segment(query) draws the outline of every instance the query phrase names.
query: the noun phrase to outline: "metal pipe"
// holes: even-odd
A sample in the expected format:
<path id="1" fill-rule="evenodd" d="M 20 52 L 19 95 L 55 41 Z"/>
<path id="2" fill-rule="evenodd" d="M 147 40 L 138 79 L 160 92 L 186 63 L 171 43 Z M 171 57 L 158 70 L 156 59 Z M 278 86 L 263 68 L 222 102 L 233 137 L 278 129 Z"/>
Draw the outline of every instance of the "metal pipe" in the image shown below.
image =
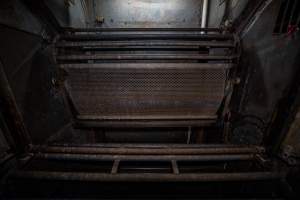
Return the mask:
<path id="1" fill-rule="evenodd" d="M 220 173 L 186 174 L 166 174 L 150 173 L 128 174 L 116 174 L 96 173 L 74 172 L 66 172 L 32 171 L 17 171 L 10 175 L 14 178 L 30 179 L 47 180 L 77 181 L 85 181 L 108 182 L 139 182 L 143 181 L 148 182 L 204 182 L 227 181 L 246 181 L 269 180 L 279 179 L 284 178 L 285 174 L 276 172 L 258 172 L 236 173 Z"/>
<path id="2" fill-rule="evenodd" d="M 207 19 L 208 13 L 208 0 L 203 0 L 202 14 L 201 23 L 201 28 L 206 28 Z"/>
<path id="3" fill-rule="evenodd" d="M 57 60 L 64 61 L 88 60 L 230 60 L 234 59 L 238 57 L 237 55 L 222 56 L 194 54 L 187 55 L 181 54 L 175 55 L 177 54 L 97 54 L 93 55 L 63 55 L 57 56 Z"/>
<path id="4" fill-rule="evenodd" d="M 173 48 L 178 47 L 186 47 L 184 48 L 191 47 L 218 47 L 222 48 L 227 47 L 234 47 L 235 45 L 233 41 L 218 41 L 220 42 L 212 41 L 180 41 L 176 40 L 172 41 L 162 41 L 156 40 L 158 41 L 95 41 L 91 42 L 87 41 L 79 42 L 58 42 L 55 47 L 62 48 L 60 47 L 67 48 L 73 48 L 78 47 L 83 48 L 90 47 L 109 48 L 116 47 L 120 48 L 131 47 L 158 47 L 156 46 L 163 47 Z"/>
<path id="5" fill-rule="evenodd" d="M 49 153 L 41 154 L 37 153 L 34 158 L 37 159 L 53 160 L 74 161 L 112 161 L 116 160 L 127 161 L 170 161 L 174 160 L 179 161 L 245 161 L 254 160 L 256 157 L 252 154 L 244 154 L 222 155 L 183 155 L 185 156 L 177 155 L 178 156 L 170 155 L 103 155 L 71 154 L 67 154 Z"/>
<path id="6" fill-rule="evenodd" d="M 94 33 L 92 34 L 70 35 L 63 35 L 59 38 L 62 40 L 115 40 L 135 40 L 148 39 L 146 40 L 152 39 L 150 40 L 157 39 L 163 39 L 167 40 L 176 39 L 194 39 L 201 40 L 199 39 L 208 40 L 233 40 L 234 38 L 232 34 L 208 34 L 188 33 L 184 34 L 174 33 L 169 34 L 159 33 L 154 34 L 154 33 L 151 34 L 149 33 L 142 32 L 138 34 L 134 33 L 129 34 L 125 34 L 117 33 L 119 34 L 105 33 L 98 34 Z"/>
<path id="7" fill-rule="evenodd" d="M 224 144 L 174 144 L 168 144 L 170 143 L 165 144 L 161 143 L 157 144 L 148 144 L 128 143 L 99 143 L 89 144 L 91 143 L 83 144 L 77 144 L 79 145 L 73 144 L 64 143 L 62 144 L 58 144 L 52 145 L 50 146 L 61 147 L 86 147 L 111 148 L 162 148 L 189 148 L 187 149 L 194 148 L 199 148 L 203 149 L 208 148 L 246 148 L 244 147 L 256 149 L 261 153 L 265 153 L 265 149 L 263 146 L 249 145 L 244 145 Z M 37 148 L 40 146 L 34 146 Z"/>
<path id="8" fill-rule="evenodd" d="M 122 147 L 118 148 L 113 148 L 83 147 L 66 147 L 44 146 L 34 146 L 31 150 L 32 152 L 55 153 L 78 154 L 103 154 L 126 155 L 189 155 L 212 154 L 238 154 L 257 153 L 261 153 L 261 149 L 253 147 L 221 147 L 213 148 L 215 147 L 207 148 L 150 148 L 126 148 Z"/>
<path id="9" fill-rule="evenodd" d="M 146 117 L 144 117 L 133 115 L 129 116 L 124 119 L 119 117 L 106 117 L 95 115 L 79 115 L 78 114 L 77 119 L 82 120 L 190 120 L 208 120 L 217 119 L 217 115 L 198 115 L 180 116 L 176 115 L 176 116 L 163 115 L 158 117 L 154 115 L 150 115 Z M 192 63 L 188 64 L 148 64 L 144 65 L 140 64 L 118 64 L 118 69 L 123 66 L 126 69 L 138 69 L 147 66 L 151 69 L 160 68 L 169 69 L 167 68 L 179 69 L 186 68 L 187 70 L 193 68 L 200 69 L 198 68 L 210 69 L 211 65 L 209 64 L 197 64 Z M 107 68 L 112 68 L 117 65 L 111 64 L 113 65 L 105 64 L 91 64 L 87 66 L 89 67 L 96 68 L 98 68 L 104 71 L 106 67 Z M 86 69 L 87 65 L 85 64 L 72 64 L 68 65 L 64 65 L 62 66 L 67 66 L 67 70 L 69 68 L 73 68 L 73 67 L 81 69 Z M 213 68 L 222 69 L 226 68 L 230 68 L 228 64 L 217 64 L 211 67 Z"/>
<path id="10" fill-rule="evenodd" d="M 193 32 L 191 31 L 198 32 L 204 31 L 209 32 L 222 32 L 222 29 L 218 28 L 64 28 L 64 31 L 69 32 L 112 32 L 139 32 L 143 31 L 152 32 L 169 32 L 167 31 L 174 32 L 178 32 L 182 31 Z"/>
<path id="11" fill-rule="evenodd" d="M 95 128 L 99 127 L 103 128 L 105 127 L 112 128 L 110 127 L 119 128 L 126 128 L 139 127 L 143 128 L 148 127 L 183 127 L 190 126 L 197 127 L 210 126 L 216 123 L 216 120 L 211 119 L 209 120 L 176 120 L 172 121 L 168 120 L 146 120 L 148 121 L 142 120 L 124 120 L 120 121 L 114 120 L 103 120 L 105 121 L 97 120 L 76 120 L 75 124 L 73 125 L 77 128 Z"/>

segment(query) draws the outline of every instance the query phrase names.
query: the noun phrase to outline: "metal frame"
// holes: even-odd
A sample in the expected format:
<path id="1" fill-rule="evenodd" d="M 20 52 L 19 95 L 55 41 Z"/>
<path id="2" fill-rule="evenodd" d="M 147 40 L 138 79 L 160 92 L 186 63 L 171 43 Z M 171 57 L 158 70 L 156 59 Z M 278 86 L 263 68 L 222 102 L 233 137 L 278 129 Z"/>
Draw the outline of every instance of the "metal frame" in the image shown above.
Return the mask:
<path id="1" fill-rule="evenodd" d="M 265 151 L 263 147 L 251 146 L 217 145 L 146 145 L 124 144 L 97 144 L 99 145 L 71 146 L 64 145 L 60 146 L 33 146 L 31 150 L 33 156 L 29 162 L 22 168 L 12 173 L 10 176 L 17 179 L 28 179 L 32 180 L 36 179 L 49 180 L 72 181 L 105 182 L 205 182 L 228 181 L 246 181 L 269 180 L 279 180 L 285 177 L 285 172 L 273 167 L 269 167 L 262 160 Z M 65 167 L 69 163 L 77 163 L 81 165 L 86 165 L 83 163 L 89 163 L 89 165 L 99 165 L 105 161 L 111 163 L 110 168 L 105 172 L 98 171 L 93 172 L 79 171 L 74 172 L 70 171 L 64 171 L 64 167 L 57 169 L 58 171 L 46 168 L 39 169 L 35 169 L 34 163 L 40 161 L 64 163 Z M 209 163 L 213 166 L 219 166 L 222 171 L 217 171 L 212 167 L 209 172 L 196 172 L 188 173 L 184 171 L 184 167 L 180 162 L 187 162 L 196 164 L 200 162 L 200 166 L 204 166 Z M 256 163 L 258 168 L 252 171 L 232 172 L 227 172 L 225 167 L 229 163 L 237 164 L 236 162 Z M 170 167 L 170 172 L 156 172 L 159 168 L 143 166 L 145 162 L 159 163 L 163 162 Z M 133 168 L 134 173 L 123 172 L 122 164 L 130 162 L 141 163 Z M 146 168 L 148 172 L 143 172 Z"/>
<path id="2" fill-rule="evenodd" d="M 32 155 L 31 159 L 16 171 L 14 171 L 8 176 L 17 179 L 27 179 L 73 181 L 120 182 L 205 182 L 228 181 L 250 181 L 273 180 L 280 180 L 286 178 L 286 172 L 274 166 L 268 167 L 269 162 L 263 158 L 266 156 L 264 147 L 250 146 L 206 145 L 135 145 L 100 144 L 92 145 L 70 146 L 66 145 L 56 146 L 32 146 L 29 151 Z M 103 48 L 110 48 L 125 45 L 117 42 L 108 44 L 101 40 L 112 39 L 135 39 L 146 40 L 155 38 L 164 39 L 193 39 L 216 40 L 221 43 L 216 43 L 211 41 L 207 42 L 195 43 L 190 42 L 173 44 L 163 42 L 151 45 L 153 46 L 160 45 L 164 48 L 173 46 L 169 48 L 190 48 L 194 45 L 203 47 L 210 46 L 216 48 L 220 47 L 235 48 L 236 41 L 230 42 L 236 38 L 226 34 L 218 34 L 224 31 L 217 29 L 152 29 L 154 33 L 146 34 L 137 32 L 147 31 L 144 29 L 125 29 L 121 30 L 97 29 L 66 29 L 64 35 L 60 38 L 61 40 L 57 45 L 58 48 L 79 48 L 84 49 Z M 193 163 L 200 162 L 204 163 L 219 162 L 225 163 L 234 161 L 253 162 L 257 162 L 261 168 L 257 171 L 239 172 L 230 173 L 226 172 L 216 173 L 212 168 L 210 172 L 198 173 L 182 173 L 180 166 L 179 161 L 188 161 Z M 106 55 L 86 55 L 79 57 L 69 56 L 58 56 L 58 61 L 64 60 L 73 61 L 78 59 L 87 61 L 96 60 L 137 60 L 141 59 L 158 60 L 204 60 L 204 62 L 214 60 L 228 61 L 229 63 L 234 62 L 238 59 L 239 53 L 229 56 L 217 57 L 196 55 L 187 57 L 162 55 L 157 56 L 123 55 L 123 57 Z M 7 80 L 1 66 L 0 65 L 1 91 L 5 99 L 5 103 L 9 104 L 8 111 L 12 117 L 12 122 L 17 131 L 13 135 L 20 152 L 26 152 L 29 147 L 30 142 L 21 116 L 9 87 Z M 53 171 L 47 167 L 42 170 L 37 170 L 26 168 L 32 162 L 37 160 L 58 161 L 63 161 L 65 165 L 69 162 L 90 162 L 95 165 L 102 161 L 111 161 L 112 165 L 109 173 L 104 173 L 96 172 L 92 173 L 84 171 L 79 172 Z M 136 161 L 141 162 L 145 161 L 158 162 L 164 161 L 170 163 L 172 173 L 158 173 L 154 172 L 146 173 L 122 173 L 119 169 L 123 161 Z M 83 127 L 102 127 L 121 126 L 110 122 L 80 121 L 76 124 Z M 137 121 L 127 121 L 125 126 L 131 127 L 137 125 L 144 128 L 146 123 Z M 171 121 L 159 121 L 158 125 L 149 120 L 148 125 L 157 127 L 168 124 Z M 131 32 L 125 36 L 109 33 L 109 32 L 120 31 Z M 134 48 L 138 48 L 127 40 L 125 44 Z M 182 125 L 177 121 L 174 122 L 181 126 L 186 125 L 187 121 L 180 121 Z M 193 121 L 194 124 L 202 126 L 202 121 Z M 140 42 L 138 46 L 151 46 L 144 43 Z M 104 34 L 90 35 L 96 32 L 104 32 Z M 185 31 L 195 31 L 193 33 L 181 33 Z M 174 31 L 177 33 L 166 33 L 169 31 Z M 87 42 L 84 40 L 93 40 L 93 42 Z M 201 32 L 211 33 L 205 35 Z M 208 122 L 212 125 L 212 120 Z M 81 33 L 76 35 L 74 32 Z"/>
<path id="3" fill-rule="evenodd" d="M 140 63 L 136 67 L 140 67 L 141 62 L 145 62 L 148 66 L 150 61 L 164 67 L 176 65 L 173 63 L 190 63 L 190 65 L 197 65 L 197 68 L 214 69 L 216 68 L 231 71 L 235 68 L 240 55 L 238 38 L 233 34 L 226 32 L 222 29 L 214 28 L 133 28 L 65 28 L 63 33 L 56 42 L 56 61 L 64 71 L 68 74 L 68 69 L 78 68 L 83 69 L 90 67 L 94 68 L 100 66 L 104 66 L 108 65 L 112 68 L 115 63 L 120 63 L 126 65 L 126 63 L 137 62 Z M 180 127 L 193 126 L 197 127 L 213 125 L 219 116 L 195 116 L 191 119 L 179 118 L 174 119 L 170 116 L 162 119 L 135 118 L 125 119 L 101 119 L 96 116 L 83 116 L 77 113 L 75 124 L 76 127 L 84 128 L 91 127 Z M 147 50 L 167 50 L 167 53 L 157 54 L 153 54 Z M 120 53 L 117 51 L 143 51 L 143 53 Z M 207 53 L 199 52 L 199 48 L 212 49 Z M 197 53 L 192 53 L 184 54 L 179 51 L 188 51 L 193 50 Z M 228 49 L 228 54 L 220 53 L 219 50 Z M 232 84 L 233 77 L 228 77 L 228 84 Z M 71 104 L 74 97 L 68 94 Z M 225 102 L 230 102 L 230 95 L 227 96 Z M 111 53 L 102 53 L 107 50 Z"/>

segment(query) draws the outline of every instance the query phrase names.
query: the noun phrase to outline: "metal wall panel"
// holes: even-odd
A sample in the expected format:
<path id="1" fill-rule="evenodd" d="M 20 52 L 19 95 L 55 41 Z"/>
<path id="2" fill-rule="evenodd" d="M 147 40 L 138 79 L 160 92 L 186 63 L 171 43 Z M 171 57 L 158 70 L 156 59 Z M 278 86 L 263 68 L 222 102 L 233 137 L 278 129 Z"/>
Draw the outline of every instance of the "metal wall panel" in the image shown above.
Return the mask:
<path id="1" fill-rule="evenodd" d="M 105 64 L 73 64 L 64 66 L 68 73 L 67 87 L 71 97 L 80 115 L 89 119 L 201 119 L 214 118 L 224 96 L 226 74 L 226 64 L 215 64 L 216 66 L 210 64 L 192 63 L 168 63 L 154 63 L 124 64 L 107 63 Z"/>
<path id="2" fill-rule="evenodd" d="M 95 2 L 95 10 L 96 16 L 104 18 L 104 23 L 100 25 L 103 27 L 133 27 L 135 28 L 140 27 L 149 28 L 170 27 L 174 27 L 178 28 L 183 27 L 200 27 L 201 23 L 201 14 L 202 0 L 99 0 Z"/>

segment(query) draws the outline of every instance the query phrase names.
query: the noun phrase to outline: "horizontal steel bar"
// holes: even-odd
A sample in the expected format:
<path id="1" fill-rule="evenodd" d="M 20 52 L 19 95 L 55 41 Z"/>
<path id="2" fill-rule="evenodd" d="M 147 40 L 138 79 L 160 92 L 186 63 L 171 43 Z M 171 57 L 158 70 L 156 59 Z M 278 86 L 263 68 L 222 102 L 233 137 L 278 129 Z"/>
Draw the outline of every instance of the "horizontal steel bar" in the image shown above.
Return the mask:
<path id="1" fill-rule="evenodd" d="M 120 33 L 95 33 L 87 34 L 69 35 L 67 34 L 59 36 L 61 40 L 131 40 L 150 39 L 184 39 L 205 40 L 233 40 L 234 38 L 232 34 L 212 34 L 190 33 L 168 33 L 170 34 L 156 32 L 158 33 L 148 33 L 143 32 L 139 33 L 128 33 L 124 34 Z"/>
<path id="2" fill-rule="evenodd" d="M 171 41 L 167 41 L 164 40 L 160 41 L 97 41 L 89 42 L 91 41 L 75 42 L 58 42 L 55 47 L 102 47 L 100 48 L 107 47 L 105 48 L 112 47 L 118 47 L 116 48 L 125 47 L 153 47 L 153 48 L 158 46 L 171 48 L 178 47 L 186 48 L 189 47 L 197 48 L 202 47 L 233 47 L 235 46 L 233 42 L 224 42 L 218 41 L 220 42 L 212 41 L 175 41 L 177 40 Z"/>
<path id="3" fill-rule="evenodd" d="M 168 69 L 184 69 L 188 70 L 199 69 L 227 69 L 231 68 L 235 65 L 234 64 L 226 63 L 106 63 L 88 64 L 84 63 L 86 64 L 60 64 L 60 67 L 66 69 L 98 69 L 98 68 L 102 70 L 105 69 L 142 69 L 159 69 L 163 70 Z M 211 119 L 212 117 L 215 118 L 218 116 L 203 116 L 202 115 L 201 119 L 207 118 Z M 195 117 L 199 119 L 199 116 Z"/>
<path id="4" fill-rule="evenodd" d="M 92 55 L 59 55 L 55 58 L 58 60 L 70 61 L 83 60 L 230 60 L 234 59 L 238 57 L 237 55 L 222 56 L 218 55 L 212 55 L 190 54 L 186 54 L 188 55 L 180 54 L 129 54 L 96 54 Z"/>
<path id="5" fill-rule="evenodd" d="M 241 154 L 258 153 L 262 153 L 263 149 L 256 147 L 218 147 L 196 148 L 167 148 L 169 147 L 161 148 L 121 148 L 123 147 L 117 148 L 109 148 L 87 147 L 68 147 L 46 146 L 33 146 L 31 150 L 32 152 L 55 153 L 78 154 L 103 154 L 126 155 L 190 155 L 213 154 Z"/>
<path id="6" fill-rule="evenodd" d="M 116 51 L 120 52 L 121 51 L 123 52 L 130 51 L 172 51 L 176 52 L 181 51 L 187 51 L 185 52 L 192 51 L 199 51 L 199 46 L 122 46 L 82 46 L 80 47 L 65 47 L 63 48 L 68 49 L 73 48 L 77 50 L 77 52 L 82 51 L 80 52 L 88 51 L 92 51 L 90 52 L 97 51 Z M 216 48 L 224 48 L 222 47 L 213 47 Z"/>
<path id="7" fill-rule="evenodd" d="M 194 31 L 201 32 L 205 31 L 210 32 L 222 32 L 223 30 L 219 28 L 64 28 L 64 31 L 73 32 L 127 32 L 146 31 L 153 31 L 157 32 L 168 31 L 173 31 L 177 32 L 184 31 Z"/>
<path id="8" fill-rule="evenodd" d="M 185 156 L 179 155 L 176 156 L 172 155 L 117 155 L 98 155 L 76 154 L 70 154 L 46 153 L 44 154 L 37 154 L 33 157 L 36 159 L 57 160 L 80 161 L 112 161 L 116 160 L 125 161 L 170 161 L 174 160 L 179 161 L 247 161 L 256 159 L 254 154 L 245 154 L 223 155 L 183 155 Z"/>
<path id="9" fill-rule="evenodd" d="M 133 115 L 121 117 L 119 116 L 107 116 L 89 115 L 78 115 L 76 118 L 80 120 L 123 120 L 213 120 L 217 119 L 217 116 L 213 115 L 206 115 L 208 116 L 200 115 L 184 115 L 178 116 L 162 115 L 158 116 L 154 115 L 140 116 L 135 116 Z"/>
<path id="10" fill-rule="evenodd" d="M 127 128 L 133 127 L 137 128 L 139 127 L 143 128 L 150 127 L 186 127 L 190 126 L 197 127 L 201 127 L 214 125 L 216 123 L 216 119 L 210 119 L 208 120 L 103 120 L 105 121 L 97 120 L 76 120 L 74 126 L 78 128 L 83 128 L 100 127 L 105 128 L 103 127 L 118 128 Z"/>
<path id="11" fill-rule="evenodd" d="M 48 180 L 76 181 L 86 181 L 109 182 L 139 182 L 143 181 L 148 182 L 202 182 L 227 181 L 246 181 L 269 180 L 279 179 L 283 178 L 286 174 L 274 172 L 258 172 L 236 173 L 220 173 L 186 174 L 165 174 L 151 173 L 129 174 L 116 174 L 96 173 L 74 172 L 59 172 L 37 171 L 17 171 L 10 175 L 15 178 L 29 179 Z"/>
<path id="12" fill-rule="evenodd" d="M 97 147 L 108 148 L 106 147 L 113 148 L 163 148 L 189 148 L 187 149 L 194 148 L 222 148 L 245 148 L 245 147 L 249 148 L 254 148 L 258 150 L 257 152 L 259 153 L 263 153 L 265 152 L 265 148 L 261 146 L 250 146 L 244 145 L 224 144 L 171 144 L 167 143 L 151 144 L 147 144 L 127 143 L 86 143 L 78 145 L 65 143 L 59 144 L 55 143 L 57 144 L 51 146 L 62 147 Z"/>

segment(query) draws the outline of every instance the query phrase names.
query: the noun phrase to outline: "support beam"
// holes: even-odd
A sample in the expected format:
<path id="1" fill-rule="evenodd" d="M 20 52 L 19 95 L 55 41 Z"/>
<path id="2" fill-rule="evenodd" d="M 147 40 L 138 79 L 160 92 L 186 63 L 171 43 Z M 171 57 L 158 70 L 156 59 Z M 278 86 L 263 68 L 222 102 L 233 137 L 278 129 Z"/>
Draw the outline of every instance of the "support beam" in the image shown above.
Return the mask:
<path id="1" fill-rule="evenodd" d="M 117 174 L 118 172 L 120 160 L 115 160 L 112 167 L 111 174 Z"/>
<path id="2" fill-rule="evenodd" d="M 208 7 L 209 1 L 207 0 L 203 0 L 202 14 L 201 23 L 201 28 L 206 28 L 207 21 L 208 11 Z"/>
<path id="3" fill-rule="evenodd" d="M 38 153 L 33 157 L 36 159 L 42 160 L 65 161 L 88 161 L 92 162 L 109 161 L 117 161 L 115 160 L 124 161 L 180 161 L 210 161 L 214 162 L 219 161 L 247 161 L 256 160 L 256 156 L 253 154 L 240 154 L 226 155 L 222 154 L 218 155 L 110 155 L 106 154 L 104 155 L 82 154 L 78 154 L 48 153 Z"/>
<path id="4" fill-rule="evenodd" d="M 175 174 L 179 174 L 179 169 L 177 163 L 177 161 L 175 160 L 173 160 L 171 161 L 172 165 L 173 173 Z"/>
<path id="5" fill-rule="evenodd" d="M 30 150 L 34 153 L 42 152 L 45 153 L 54 153 L 77 154 L 103 154 L 126 155 L 197 155 L 204 154 L 208 155 L 215 154 L 239 154 L 256 153 L 260 153 L 264 152 L 264 148 L 254 146 L 236 147 L 221 147 L 223 146 L 217 147 L 184 147 L 180 148 L 172 147 L 168 147 L 168 145 L 154 148 L 138 147 L 106 147 L 102 148 L 96 147 L 73 147 L 51 146 L 35 146 Z"/>
<path id="6" fill-rule="evenodd" d="M 163 174 L 151 173 L 129 174 L 107 174 L 103 173 L 67 172 L 33 171 L 18 171 L 14 173 L 13 172 L 12 177 L 16 178 L 29 179 L 44 180 L 42 181 L 49 180 L 74 181 L 111 182 L 139 182 L 143 181 L 148 182 L 204 182 L 227 181 L 247 181 L 270 180 L 274 180 L 284 178 L 285 174 L 274 172 L 257 172 L 235 173 L 214 173 L 192 174 Z"/>

